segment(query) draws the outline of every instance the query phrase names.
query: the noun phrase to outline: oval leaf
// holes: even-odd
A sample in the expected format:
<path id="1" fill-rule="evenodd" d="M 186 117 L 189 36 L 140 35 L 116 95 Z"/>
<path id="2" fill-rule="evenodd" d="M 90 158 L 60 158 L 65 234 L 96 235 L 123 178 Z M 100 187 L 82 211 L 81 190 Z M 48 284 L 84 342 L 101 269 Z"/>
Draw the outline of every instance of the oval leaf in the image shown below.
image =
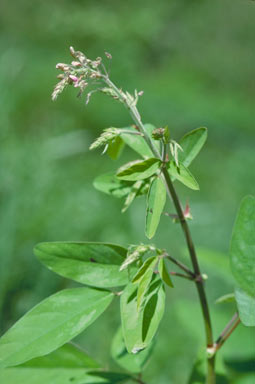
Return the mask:
<path id="1" fill-rule="evenodd" d="M 174 178 L 178 180 L 183 184 L 191 189 L 195 190 L 199 190 L 199 186 L 193 175 L 191 173 L 181 162 L 178 168 L 174 161 L 170 161 L 168 171 L 170 175 Z"/>
<path id="2" fill-rule="evenodd" d="M 53 368 L 55 369 L 31 368 L 8 368 L 6 369 L 0 370 L 0 382 L 3 384 L 15 384 L 19 383 L 32 384 L 72 384 L 70 383 L 79 384 L 119 384 L 124 382 L 131 378 L 129 375 L 121 373 L 106 372 L 98 371 L 87 371 L 83 368 L 75 369 Z"/>
<path id="3" fill-rule="evenodd" d="M 161 163 L 159 159 L 155 158 L 150 158 L 146 160 L 139 160 L 131 162 L 125 165 L 118 170 L 117 177 L 123 180 L 133 181 L 142 180 L 151 177 L 159 168 Z"/>
<path id="4" fill-rule="evenodd" d="M 255 326 L 255 297 L 253 297 L 248 294 L 238 287 L 235 291 L 235 296 L 237 304 L 239 314 L 241 322 L 246 326 Z"/>
<path id="5" fill-rule="evenodd" d="M 139 311 L 140 308 L 143 301 L 144 297 L 147 292 L 148 288 L 152 278 L 154 270 L 154 266 L 152 263 L 148 269 L 141 279 L 138 286 L 137 295 L 137 310 Z"/>
<path id="6" fill-rule="evenodd" d="M 93 186 L 98 190 L 105 193 L 113 196 L 119 198 L 126 196 L 130 193 L 132 185 L 132 183 L 118 179 L 114 173 L 107 173 L 102 175 L 101 175 L 96 178 L 93 183 Z"/>
<path id="7" fill-rule="evenodd" d="M 120 327 L 115 335 L 113 339 L 111 350 L 112 357 L 116 361 L 118 365 L 130 372 L 137 373 L 141 372 L 144 366 L 148 360 L 151 354 L 153 347 L 153 343 L 151 343 L 149 347 L 142 351 L 136 354 L 131 354 L 127 352 L 125 345 L 121 327 Z"/>
<path id="8" fill-rule="evenodd" d="M 242 289 L 250 295 L 255 297 L 255 221 L 255 198 L 251 196 L 246 196 L 243 200 L 240 207 L 234 227 L 231 243 L 230 252 L 231 264 L 232 272 L 240 287 Z"/>
<path id="9" fill-rule="evenodd" d="M 132 281 L 132 283 L 136 283 L 140 282 L 144 275 L 147 271 L 150 268 L 154 268 L 157 262 L 158 258 L 155 256 L 154 256 L 145 260 L 145 261 L 138 271 L 135 275 Z"/>
<path id="10" fill-rule="evenodd" d="M 188 167 L 199 153 L 203 146 L 207 138 L 207 128 L 203 127 L 202 127 L 191 131 L 184 135 L 180 141 L 180 144 L 183 150 L 182 152 L 179 152 L 179 161 L 186 167 Z"/>
<path id="11" fill-rule="evenodd" d="M 0 367 L 4 367 L 17 365 L 36 357 L 45 355 L 53 351 L 72 339 L 84 330 L 100 316 L 108 306 L 113 298 L 113 294 L 105 291 L 87 288 L 78 288 L 76 289 L 69 289 L 61 291 L 47 298 L 27 313 L 9 330 L 0 338 Z"/>
<path id="12" fill-rule="evenodd" d="M 161 281 L 158 276 L 154 275 L 147 292 L 142 307 L 138 313 L 137 308 L 137 286 L 131 283 L 127 285 L 121 297 L 120 303 L 121 305 L 121 313 L 122 329 L 126 347 L 129 353 L 136 353 L 148 347 L 152 340 L 157 330 L 163 315 L 165 306 L 165 290 Z"/>
<path id="13" fill-rule="evenodd" d="M 122 139 L 118 136 L 116 136 L 108 145 L 107 152 L 108 156 L 113 160 L 117 160 L 120 156 L 123 150 L 125 144 L 124 143 Z"/>
<path id="14" fill-rule="evenodd" d="M 18 366 L 24 368 L 80 368 L 87 369 L 98 368 L 101 366 L 84 351 L 79 347 L 72 343 L 69 343 L 64 345 L 56 350 L 44 356 L 38 357 Z"/>
<path id="15" fill-rule="evenodd" d="M 83 284 L 103 288 L 121 286 L 126 285 L 129 281 L 128 271 L 119 272 L 119 268 L 125 259 L 127 251 L 126 249 L 116 245 L 100 243 L 80 242 L 53 242 L 51 243 L 40 243 L 35 247 L 34 252 L 38 259 L 51 270 L 62 276 L 72 279 Z"/>
<path id="16" fill-rule="evenodd" d="M 147 201 L 146 227 L 146 235 L 150 240 L 155 234 L 160 221 L 161 215 L 165 205 L 166 199 L 166 189 L 164 183 L 160 177 L 156 177 L 152 182 L 149 191 Z"/>
<path id="17" fill-rule="evenodd" d="M 121 133 L 121 137 L 125 143 L 126 144 L 132 149 L 140 155 L 145 158 L 148 158 L 153 157 L 153 154 L 142 136 L 125 133 Z M 152 132 L 155 128 L 156 127 L 150 124 L 145 124 L 144 126 L 150 137 Z M 129 130 L 134 132 L 138 131 L 133 127 L 128 127 L 124 130 Z M 154 144 L 157 148 L 159 151 L 159 142 L 154 141 Z"/>
<path id="18" fill-rule="evenodd" d="M 165 263 L 163 258 L 160 258 L 158 266 L 158 270 L 161 278 L 168 286 L 172 288 L 174 287 L 169 274 L 166 268 Z"/>

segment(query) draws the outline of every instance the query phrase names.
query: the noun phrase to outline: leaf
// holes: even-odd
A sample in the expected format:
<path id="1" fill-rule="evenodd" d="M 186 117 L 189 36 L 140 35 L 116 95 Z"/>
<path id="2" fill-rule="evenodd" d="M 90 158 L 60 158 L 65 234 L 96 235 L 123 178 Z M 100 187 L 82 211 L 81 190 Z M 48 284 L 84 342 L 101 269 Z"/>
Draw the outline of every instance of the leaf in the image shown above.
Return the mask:
<path id="1" fill-rule="evenodd" d="M 0 338 L 0 367 L 14 366 L 25 362 L 36 357 L 42 356 L 53 351 L 72 339 L 84 330 L 100 316 L 109 305 L 113 298 L 113 294 L 106 291 L 87 288 L 75 288 L 61 291 L 49 297 L 40 303 L 27 313 L 9 330 Z"/>
<path id="2" fill-rule="evenodd" d="M 101 175 L 96 178 L 93 183 L 93 186 L 98 190 L 105 193 L 113 196 L 119 198 L 126 196 L 130 193 L 132 186 L 132 182 L 125 181 L 118 179 L 114 173 L 108 173 Z"/>
<path id="3" fill-rule="evenodd" d="M 125 133 L 121 133 L 121 137 L 125 143 L 126 144 L 132 149 L 144 158 L 149 158 L 153 157 L 153 154 L 142 136 Z M 149 124 L 145 124 L 144 126 L 150 137 L 152 132 L 155 128 L 153 125 Z M 129 130 L 134 132 L 138 131 L 133 127 L 128 127 L 124 130 Z M 157 148 L 159 151 L 159 144 L 155 142 L 154 143 L 154 144 Z"/>
<path id="4" fill-rule="evenodd" d="M 215 302 L 217 304 L 226 303 L 235 302 L 235 297 L 234 293 L 230 293 L 225 295 L 224 295 L 218 298 Z"/>
<path id="5" fill-rule="evenodd" d="M 202 148 L 207 138 L 207 128 L 203 127 L 202 127 L 191 131 L 184 135 L 180 141 L 180 144 L 183 150 L 184 151 L 179 153 L 179 161 L 186 167 L 187 167 L 191 164 L 194 159 L 198 154 Z"/>
<path id="6" fill-rule="evenodd" d="M 134 200 L 138 194 L 143 184 L 143 180 L 139 180 L 135 182 L 131 188 L 130 192 L 127 196 L 123 207 L 121 212 L 123 213 L 127 210 Z"/>
<path id="7" fill-rule="evenodd" d="M 120 156 L 122 152 L 124 147 L 124 143 L 122 139 L 118 136 L 116 136 L 108 145 L 107 152 L 108 156 L 113 160 L 117 160 Z"/>
<path id="8" fill-rule="evenodd" d="M 232 237 L 230 250 L 231 266 L 232 272 L 241 289 L 253 297 L 255 296 L 255 220 L 255 198 L 252 196 L 247 196 L 242 200 L 241 204 L 234 227 Z"/>
<path id="9" fill-rule="evenodd" d="M 35 247 L 34 252 L 38 259 L 51 270 L 62 276 L 87 285 L 104 288 L 109 287 L 114 287 L 126 285 L 129 281 L 128 271 L 119 272 L 121 265 L 125 259 L 127 250 L 119 246 L 111 244 L 87 242 L 52 242 L 50 243 L 40 243 Z"/>
<path id="10" fill-rule="evenodd" d="M 191 173 L 181 162 L 178 168 L 174 161 L 170 161 L 168 171 L 170 175 L 178 180 L 186 186 L 194 190 L 199 190 L 199 186 L 193 175 Z"/>
<path id="11" fill-rule="evenodd" d="M 146 160 L 139 160 L 131 162 L 128 163 L 120 168 L 117 173 L 117 177 L 121 179 L 122 180 L 134 181 L 141 180 L 151 177 L 159 168 L 161 163 L 159 159 L 154 158 L 150 158 Z"/>
<path id="12" fill-rule="evenodd" d="M 165 290 L 163 285 L 158 276 L 154 275 L 145 297 L 143 306 L 139 312 L 137 310 L 137 286 L 131 283 L 126 286 L 120 300 L 121 308 L 121 313 L 122 329 L 126 347 L 128 352 L 136 353 L 148 347 L 152 340 L 157 330 L 163 315 L 165 306 Z"/>
<path id="13" fill-rule="evenodd" d="M 9 368 L 0 370 L 0 382 L 3 384 L 15 384 L 19 383 L 32 384 L 97 384 L 120 384 L 131 378 L 128 374 L 108 372 L 96 371 L 88 371 L 81 368 L 75 368 L 71 369 L 59 368 L 48 369 L 40 368 L 19 368 Z"/>
<path id="14" fill-rule="evenodd" d="M 24 368 L 82 368 L 84 369 L 99 368 L 99 364 L 93 359 L 85 352 L 79 347 L 72 343 L 68 343 L 47 355 L 35 358 L 19 366 L 19 367 Z"/>
<path id="15" fill-rule="evenodd" d="M 238 310 L 241 322 L 246 326 L 255 326 L 255 297 L 253 297 L 246 293 L 246 292 L 239 288 L 238 287 L 235 291 L 235 296 L 237 303 Z"/>
<path id="16" fill-rule="evenodd" d="M 145 261 L 138 271 L 134 277 L 132 281 L 132 283 L 138 283 L 142 278 L 149 268 L 154 268 L 157 262 L 158 258 L 157 256 L 153 256 L 145 260 Z"/>
<path id="17" fill-rule="evenodd" d="M 125 259 L 120 268 L 120 271 L 125 269 L 131 264 L 138 260 L 148 252 L 154 251 L 155 253 L 156 249 L 155 246 L 151 245 L 147 245 L 141 244 L 139 245 L 133 245 L 129 246 L 126 259 Z"/>
<path id="18" fill-rule="evenodd" d="M 160 177 L 156 177 L 152 182 L 149 191 L 147 201 L 146 227 L 146 235 L 150 240 L 155 234 L 160 221 L 161 215 L 165 205 L 166 199 L 166 189 L 164 183 Z"/>
<path id="19" fill-rule="evenodd" d="M 159 273 L 161 278 L 168 286 L 172 288 L 174 287 L 169 274 L 166 268 L 165 263 L 163 258 L 160 258 L 158 266 Z"/>
<path id="20" fill-rule="evenodd" d="M 148 360 L 152 352 L 153 347 L 155 343 L 151 343 L 149 347 L 144 350 L 139 352 L 135 354 L 131 354 L 127 352 L 125 345 L 121 327 L 120 327 L 114 336 L 111 348 L 111 353 L 113 358 L 117 363 L 121 367 L 132 373 L 138 373 L 142 371 L 144 366 Z"/>
<path id="21" fill-rule="evenodd" d="M 150 283 L 153 275 L 155 265 L 153 262 L 144 274 L 139 282 L 137 293 L 137 310 L 139 311 L 145 295 L 146 294 Z"/>

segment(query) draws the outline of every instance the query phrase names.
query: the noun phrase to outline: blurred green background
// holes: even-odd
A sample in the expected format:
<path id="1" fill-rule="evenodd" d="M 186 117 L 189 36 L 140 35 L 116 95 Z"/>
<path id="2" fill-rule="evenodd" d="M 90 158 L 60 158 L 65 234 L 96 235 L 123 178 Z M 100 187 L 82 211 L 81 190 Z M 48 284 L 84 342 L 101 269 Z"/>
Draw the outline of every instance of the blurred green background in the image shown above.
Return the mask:
<path id="1" fill-rule="evenodd" d="M 244 195 L 254 193 L 255 171 L 254 141 L 255 101 L 255 3 L 248 0 L 202 0 L 92 1 L 88 0 L 58 1 L 0 0 L 0 82 L 1 86 L 0 119 L 1 150 L 0 185 L 0 332 L 2 333 L 30 308 L 51 293 L 71 285 L 67 281 L 46 270 L 33 256 L 33 246 L 40 241 L 67 240 L 108 241 L 126 245 L 147 241 L 144 234 L 145 198 L 139 198 L 124 216 L 120 212 L 122 202 L 94 190 L 92 183 L 95 176 L 118 167 L 126 159 L 134 159 L 134 154 L 126 149 L 123 159 L 114 163 L 98 152 L 88 153 L 88 147 L 104 128 L 111 126 L 120 127 L 129 125 L 131 121 L 125 109 L 103 95 L 95 95 L 86 108 L 83 99 L 77 99 L 75 90 L 70 88 L 54 103 L 50 99 L 56 76 L 55 63 L 70 61 L 69 50 L 70 45 L 85 52 L 91 58 L 103 55 L 105 50 L 112 54 L 111 77 L 119 86 L 131 91 L 135 88 L 145 91 L 139 106 L 144 121 L 159 126 L 168 124 L 174 138 L 178 140 L 187 130 L 206 125 L 210 131 L 207 145 L 191 168 L 200 184 L 201 192 L 193 192 L 177 185 L 183 202 L 189 200 L 194 218 L 191 229 L 198 247 L 203 271 L 209 275 L 207 289 L 212 307 L 215 336 L 220 332 L 235 310 L 232 304 L 215 306 L 214 301 L 220 295 L 233 291 L 234 284 L 228 266 L 228 250 L 232 227 L 239 202 Z M 176 281 L 176 288 L 168 294 L 166 314 L 160 327 L 154 358 L 149 362 L 144 378 L 150 383 L 185 383 L 204 337 L 196 292 L 189 282 Z M 115 367 L 109 353 L 111 339 L 119 323 L 118 302 L 79 338 L 82 345 L 106 367 Z M 225 359 L 252 359 L 255 355 L 255 334 L 253 330 L 240 326 L 219 354 Z M 165 247 L 175 256 L 188 260 L 185 254 L 182 232 L 164 216 L 159 231 L 154 240 L 158 247 Z M 231 382 L 254 383 L 254 377 L 247 376 L 239 380 L 236 371 Z"/>

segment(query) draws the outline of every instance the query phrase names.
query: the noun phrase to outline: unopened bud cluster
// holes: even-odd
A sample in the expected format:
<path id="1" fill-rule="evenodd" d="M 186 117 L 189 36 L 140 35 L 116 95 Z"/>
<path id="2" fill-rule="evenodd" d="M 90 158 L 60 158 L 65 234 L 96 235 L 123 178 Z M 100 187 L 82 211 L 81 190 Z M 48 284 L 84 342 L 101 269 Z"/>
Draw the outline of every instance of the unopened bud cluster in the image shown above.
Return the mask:
<path id="1" fill-rule="evenodd" d="M 92 94 L 99 91 L 125 104 L 130 108 L 135 107 L 138 101 L 138 98 L 143 95 L 143 91 L 139 92 L 135 90 L 134 95 L 132 95 L 119 89 L 110 81 L 109 76 L 103 63 L 101 57 L 99 57 L 95 60 L 89 60 L 81 51 L 75 51 L 73 47 L 70 47 L 70 53 L 74 60 L 70 64 L 58 63 L 55 67 L 63 72 L 56 77 L 60 80 L 56 85 L 52 94 L 52 99 L 55 100 L 63 91 L 67 85 L 71 85 L 79 89 L 78 96 L 81 96 L 86 88 L 90 85 L 95 86 L 91 91 L 87 92 L 86 105 L 88 103 Z M 108 60 L 112 59 L 111 53 L 105 52 L 105 55 Z"/>
<path id="2" fill-rule="evenodd" d="M 115 128 L 107 128 L 109 129 L 105 129 L 103 133 L 98 137 L 94 143 L 92 143 L 89 149 L 92 150 L 108 144 L 117 136 L 119 135 L 121 131 L 119 129 Z"/>
<path id="3" fill-rule="evenodd" d="M 72 85 L 80 90 L 78 96 L 80 96 L 84 91 L 86 87 L 96 79 L 101 79 L 103 75 L 101 71 L 100 66 L 103 58 L 99 57 L 95 60 L 91 60 L 86 57 L 83 53 L 79 51 L 75 51 L 73 47 L 70 47 L 70 51 L 71 55 L 75 60 L 72 61 L 71 64 L 58 63 L 55 67 L 63 72 L 56 77 L 61 81 L 56 85 L 52 94 L 52 99 L 55 100 L 63 91 L 67 85 Z"/>

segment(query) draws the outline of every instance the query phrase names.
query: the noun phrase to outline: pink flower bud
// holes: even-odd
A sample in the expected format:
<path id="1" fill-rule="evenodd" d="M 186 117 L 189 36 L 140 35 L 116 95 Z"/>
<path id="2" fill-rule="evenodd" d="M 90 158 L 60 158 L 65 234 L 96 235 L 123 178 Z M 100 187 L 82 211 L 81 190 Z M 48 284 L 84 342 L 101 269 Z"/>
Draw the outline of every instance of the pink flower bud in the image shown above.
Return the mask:
<path id="1" fill-rule="evenodd" d="M 78 80 L 78 78 L 77 77 L 73 75 L 69 75 L 69 79 L 72 80 L 75 84 Z"/>
<path id="2" fill-rule="evenodd" d="M 81 64 L 81 63 L 77 61 L 72 61 L 71 65 L 72 63 L 72 65 L 77 67 L 82 65 Z"/>

